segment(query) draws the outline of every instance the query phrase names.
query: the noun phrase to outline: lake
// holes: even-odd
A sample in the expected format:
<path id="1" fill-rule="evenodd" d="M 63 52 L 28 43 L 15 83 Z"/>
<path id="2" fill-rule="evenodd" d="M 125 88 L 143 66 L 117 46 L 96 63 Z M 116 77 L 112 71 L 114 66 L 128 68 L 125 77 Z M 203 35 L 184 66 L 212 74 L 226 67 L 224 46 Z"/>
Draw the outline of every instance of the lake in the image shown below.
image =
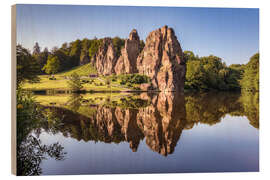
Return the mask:
<path id="1" fill-rule="evenodd" d="M 75 95 L 69 94 L 35 95 L 35 101 L 40 102 L 40 111 L 46 119 L 30 130 L 27 137 L 33 137 L 38 140 L 40 145 L 44 145 L 43 150 L 49 152 L 36 165 L 42 175 L 71 174 L 145 173 L 175 173 L 198 172 L 240 172 L 259 171 L 259 94 L 231 92 L 209 92 L 207 93 L 187 93 L 183 94 L 167 93 L 157 93 L 153 94 L 141 93 L 134 94 L 126 93 L 99 93 Z M 53 156 L 54 152 L 62 152 L 62 158 Z M 35 143 L 31 147 L 35 150 Z"/>

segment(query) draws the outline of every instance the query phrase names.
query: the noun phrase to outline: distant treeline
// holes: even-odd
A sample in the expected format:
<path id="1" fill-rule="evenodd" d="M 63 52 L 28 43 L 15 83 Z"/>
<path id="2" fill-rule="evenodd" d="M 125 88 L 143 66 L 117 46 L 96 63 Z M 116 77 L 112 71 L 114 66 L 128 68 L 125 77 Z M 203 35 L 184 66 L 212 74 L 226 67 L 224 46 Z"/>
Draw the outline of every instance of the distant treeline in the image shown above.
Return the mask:
<path id="1" fill-rule="evenodd" d="M 212 55 L 204 57 L 195 56 L 193 52 L 189 51 L 185 51 L 184 54 L 186 61 L 187 67 L 186 76 L 185 89 L 202 90 L 209 90 L 213 89 L 218 90 L 238 90 L 243 89 L 249 91 L 259 91 L 259 52 L 252 56 L 247 64 L 234 64 L 227 66 L 219 57 Z"/>

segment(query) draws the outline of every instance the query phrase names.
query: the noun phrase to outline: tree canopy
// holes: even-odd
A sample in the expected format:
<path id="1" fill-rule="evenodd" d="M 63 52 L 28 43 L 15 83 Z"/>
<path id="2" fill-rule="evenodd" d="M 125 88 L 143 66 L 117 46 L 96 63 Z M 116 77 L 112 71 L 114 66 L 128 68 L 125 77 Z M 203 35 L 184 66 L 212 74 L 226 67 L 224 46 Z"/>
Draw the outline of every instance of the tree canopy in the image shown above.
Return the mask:
<path id="1" fill-rule="evenodd" d="M 244 90 L 251 91 L 259 91 L 259 53 L 257 53 L 251 57 L 249 61 L 245 66 L 242 80 L 241 81 L 241 86 L 242 86 Z"/>
<path id="2" fill-rule="evenodd" d="M 184 51 L 184 57 L 187 63 L 186 79 L 185 86 L 187 89 L 206 90 L 214 89 L 219 90 L 239 90 L 240 86 L 239 82 L 241 74 L 241 67 L 235 66 L 229 67 L 218 57 L 213 55 L 202 57 L 195 56 L 192 51 Z"/>
<path id="3" fill-rule="evenodd" d="M 16 51 L 17 67 L 16 65 L 17 73 L 17 85 L 20 85 L 21 82 L 26 81 L 33 82 L 37 82 L 39 79 L 37 75 L 38 75 L 40 69 L 38 63 L 34 59 L 28 50 L 24 48 L 20 45 L 17 45 L 16 47 Z"/>
<path id="4" fill-rule="evenodd" d="M 57 73 L 60 67 L 60 62 L 57 56 L 50 56 L 48 59 L 47 63 L 43 68 L 44 71 L 48 74 L 53 74 Z"/>

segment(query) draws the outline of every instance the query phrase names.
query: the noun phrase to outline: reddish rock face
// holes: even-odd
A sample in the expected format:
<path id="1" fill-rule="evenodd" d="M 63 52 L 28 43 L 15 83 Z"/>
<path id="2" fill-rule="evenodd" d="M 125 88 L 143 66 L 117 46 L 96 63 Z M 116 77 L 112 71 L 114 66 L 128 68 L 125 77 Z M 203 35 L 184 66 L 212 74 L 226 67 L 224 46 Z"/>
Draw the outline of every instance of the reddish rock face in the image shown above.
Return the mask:
<path id="1" fill-rule="evenodd" d="M 113 45 L 112 40 L 111 38 L 104 38 L 103 43 L 103 44 L 99 49 L 95 57 L 95 60 L 94 60 L 98 74 L 107 75 L 114 73 L 114 68 L 117 60 L 116 56 L 116 52 Z"/>
<path id="2" fill-rule="evenodd" d="M 183 53 L 180 45 L 174 32 L 172 28 L 167 28 L 169 27 L 165 26 L 161 28 L 151 32 L 147 37 L 145 46 L 143 50 L 140 54 L 137 59 L 137 68 L 139 73 L 147 75 L 151 78 L 152 87 L 157 90 L 164 91 L 176 91 L 183 92 L 184 86 L 186 67 L 185 62 L 183 58 Z"/>
<path id="3" fill-rule="evenodd" d="M 121 51 L 121 55 L 117 61 L 116 65 L 114 69 L 115 69 L 116 74 L 125 74 L 136 73 L 137 71 L 136 65 L 136 61 L 140 51 L 139 48 L 140 44 L 140 40 L 136 30 L 134 29 L 133 29 L 130 34 L 128 39 L 126 40 L 125 41 L 125 46 Z"/>

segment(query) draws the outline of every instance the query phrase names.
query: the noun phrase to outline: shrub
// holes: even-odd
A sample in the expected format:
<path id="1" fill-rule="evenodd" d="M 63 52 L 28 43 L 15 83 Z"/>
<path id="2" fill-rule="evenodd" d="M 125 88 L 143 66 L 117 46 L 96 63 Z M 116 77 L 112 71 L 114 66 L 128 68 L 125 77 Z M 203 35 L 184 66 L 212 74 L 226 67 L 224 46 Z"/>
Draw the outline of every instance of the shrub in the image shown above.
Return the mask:
<path id="1" fill-rule="evenodd" d="M 81 90 L 83 87 L 81 82 L 80 77 L 77 73 L 73 73 L 72 75 L 71 73 L 70 80 L 68 82 L 69 87 L 74 91 L 76 92 Z"/>
<path id="2" fill-rule="evenodd" d="M 135 84 L 139 84 L 148 83 L 150 79 L 146 75 L 134 74 L 127 74 L 129 75 L 125 75 L 121 76 L 121 80 L 120 84 L 123 84 L 121 85 L 128 83 Z"/>

